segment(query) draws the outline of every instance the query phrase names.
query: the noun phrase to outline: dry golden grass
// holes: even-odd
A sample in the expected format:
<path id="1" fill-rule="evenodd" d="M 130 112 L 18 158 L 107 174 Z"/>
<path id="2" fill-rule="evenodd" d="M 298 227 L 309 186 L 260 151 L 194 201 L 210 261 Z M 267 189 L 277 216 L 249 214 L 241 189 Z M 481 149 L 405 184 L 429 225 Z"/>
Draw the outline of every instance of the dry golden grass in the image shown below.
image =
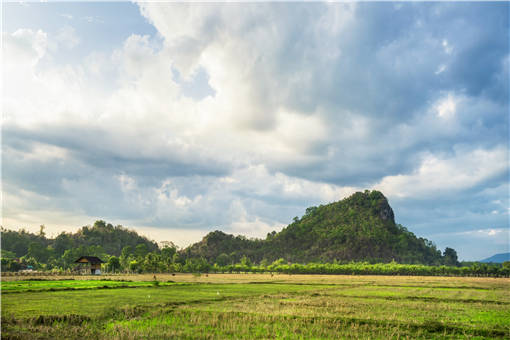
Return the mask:
<path id="1" fill-rule="evenodd" d="M 265 282 L 313 284 L 351 284 L 355 283 L 364 284 L 368 284 L 373 283 L 379 285 L 386 284 L 391 285 L 428 286 L 435 287 L 439 286 L 450 287 L 455 287 L 461 285 L 477 286 L 484 287 L 488 285 L 491 286 L 502 287 L 506 286 L 510 289 L 510 278 L 472 277 L 415 276 L 391 276 L 369 275 L 331 275 L 287 274 L 271 274 L 267 273 L 259 274 L 244 273 L 238 274 L 220 274 L 212 273 L 199 275 L 187 273 L 163 274 L 113 274 L 91 275 L 13 275 L 6 276 L 2 275 L 1 281 L 14 281 L 32 279 L 63 280 L 67 279 L 84 280 L 95 280 L 104 279 L 119 280 L 142 281 L 154 281 L 154 276 L 159 281 L 168 281 L 194 283 L 238 283 Z"/>

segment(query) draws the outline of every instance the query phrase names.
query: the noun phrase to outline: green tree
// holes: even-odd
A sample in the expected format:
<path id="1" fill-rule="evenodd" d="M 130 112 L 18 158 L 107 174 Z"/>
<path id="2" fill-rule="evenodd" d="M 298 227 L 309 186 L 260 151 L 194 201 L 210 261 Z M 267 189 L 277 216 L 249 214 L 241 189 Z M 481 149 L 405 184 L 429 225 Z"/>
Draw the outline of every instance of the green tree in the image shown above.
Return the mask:
<path id="1" fill-rule="evenodd" d="M 240 264 L 241 262 L 241 266 L 242 265 L 246 267 L 251 267 L 252 265 L 252 263 L 250 259 L 245 255 L 241 258 Z"/>
<path id="2" fill-rule="evenodd" d="M 230 256 L 224 253 L 221 253 L 216 259 L 216 263 L 220 266 L 225 266 L 232 263 L 231 262 Z"/>
<path id="3" fill-rule="evenodd" d="M 44 231 L 45 227 L 44 225 L 40 225 L 39 237 L 40 236 L 42 238 L 44 238 L 46 234 L 45 233 Z"/>
<path id="4" fill-rule="evenodd" d="M 168 263 L 170 263 L 173 261 L 173 257 L 177 250 L 175 246 L 171 247 L 172 246 L 167 246 L 162 249 L 161 250 L 161 256 L 164 261 Z"/>
<path id="5" fill-rule="evenodd" d="M 14 259 L 6 258 L 2 257 L 1 260 L 1 268 L 2 272 L 15 272 L 20 270 L 21 269 L 21 265 L 19 262 Z"/>
<path id="6" fill-rule="evenodd" d="M 57 256 L 62 256 L 64 252 L 68 249 L 74 248 L 73 247 L 73 241 L 72 237 L 68 234 L 64 232 L 60 234 L 55 238 L 54 245 L 55 252 Z"/>
<path id="7" fill-rule="evenodd" d="M 103 220 L 96 220 L 93 227 L 96 228 L 100 229 L 101 228 L 105 228 L 106 226 L 106 222 Z"/>
<path id="8" fill-rule="evenodd" d="M 173 256 L 172 262 L 175 264 L 185 265 L 185 259 L 181 254 L 177 253 L 176 252 Z"/>
<path id="9" fill-rule="evenodd" d="M 288 262 L 283 258 L 279 258 L 279 259 L 274 261 L 272 264 L 273 266 L 277 266 L 286 264 Z"/>
<path id="10" fill-rule="evenodd" d="M 14 242 L 11 249 L 15 252 L 16 256 L 20 257 L 26 255 L 26 254 L 28 250 L 28 244 L 22 240 L 17 240 L 19 241 Z M 2 243 L 2 249 L 3 247 L 3 241 Z"/>
<path id="11" fill-rule="evenodd" d="M 121 257 L 128 258 L 132 253 L 133 255 L 133 247 L 129 245 L 124 247 L 123 246 L 121 253 Z"/>
<path id="12" fill-rule="evenodd" d="M 205 273 L 209 272 L 209 271 L 211 267 L 207 260 L 206 259 L 202 257 L 197 262 L 197 268 L 199 272 L 203 272 Z"/>
<path id="13" fill-rule="evenodd" d="M 120 258 L 119 258 L 121 266 L 123 269 L 124 270 L 129 270 L 129 262 L 132 260 L 133 248 L 134 247 L 128 246 L 123 247 L 121 253 Z"/>
<path id="14" fill-rule="evenodd" d="M 448 266 L 458 266 L 459 264 L 458 260 L 457 253 L 454 249 L 447 247 L 444 252 L 443 255 L 443 263 Z"/>
<path id="15" fill-rule="evenodd" d="M 90 245 L 86 250 L 86 254 L 90 256 L 96 256 L 100 258 L 102 258 L 106 257 L 106 253 L 104 249 L 101 245 Z"/>
<path id="16" fill-rule="evenodd" d="M 143 258 L 147 255 L 148 251 L 149 253 L 147 245 L 144 243 L 140 243 L 142 244 L 138 244 L 135 248 L 135 255 L 138 257 Z"/>
<path id="17" fill-rule="evenodd" d="M 143 270 L 147 272 L 155 273 L 156 272 L 160 272 L 160 267 L 162 264 L 160 256 L 157 254 L 152 252 L 148 252 L 150 253 L 147 253 L 144 259 L 143 266 Z"/>
<path id="18" fill-rule="evenodd" d="M 129 264 L 129 269 L 131 272 L 140 273 L 142 271 L 140 265 L 138 261 L 134 260 L 131 260 Z"/>
<path id="19" fill-rule="evenodd" d="M 194 259 L 189 258 L 187 259 L 186 259 L 185 263 L 183 266 L 183 271 L 185 272 L 189 272 L 189 273 L 193 272 L 197 272 L 198 270 L 196 267 Z"/>
<path id="20" fill-rule="evenodd" d="M 61 256 L 61 260 L 62 264 L 65 269 L 70 268 L 78 258 L 79 249 L 74 248 L 76 249 L 69 249 L 65 250 L 63 255 Z"/>
<path id="21" fill-rule="evenodd" d="M 121 267 L 121 264 L 119 258 L 115 256 L 111 256 L 108 260 L 107 265 L 108 271 L 112 271 L 114 272 L 118 271 Z"/>
<path id="22" fill-rule="evenodd" d="M 31 242 L 28 248 L 27 256 L 35 259 L 39 262 L 46 262 L 50 256 L 51 255 L 51 251 L 38 242 Z"/>
<path id="23" fill-rule="evenodd" d="M 4 259 L 12 259 L 16 258 L 16 254 L 14 252 L 1 249 L 1 258 Z"/>
<path id="24" fill-rule="evenodd" d="M 165 268 L 164 269 L 168 271 L 174 271 L 173 261 L 174 259 L 174 255 L 176 254 L 176 250 L 177 250 L 175 246 L 169 246 L 169 245 L 164 247 L 161 251 L 161 261 Z"/>

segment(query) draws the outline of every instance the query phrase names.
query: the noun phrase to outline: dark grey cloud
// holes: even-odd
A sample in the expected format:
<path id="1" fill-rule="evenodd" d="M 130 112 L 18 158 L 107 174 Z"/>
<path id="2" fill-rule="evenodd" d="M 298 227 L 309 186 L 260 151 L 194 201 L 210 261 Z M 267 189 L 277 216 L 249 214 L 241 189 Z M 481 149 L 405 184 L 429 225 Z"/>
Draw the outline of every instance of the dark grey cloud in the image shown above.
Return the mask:
<path id="1" fill-rule="evenodd" d="M 144 154 L 143 149 L 136 146 L 140 141 L 139 137 L 134 139 L 128 134 L 122 134 L 122 131 L 111 131 L 107 128 L 102 128 L 82 126 L 41 126 L 35 129 L 23 128 L 14 126 L 4 125 L 2 131 L 4 147 L 13 148 L 26 152 L 30 150 L 34 143 L 41 143 L 62 148 L 70 152 L 74 162 L 85 163 L 94 168 L 104 168 L 143 177 L 163 178 L 174 176 L 220 176 L 228 174 L 228 166 L 214 159 L 185 159 L 179 150 L 173 150 L 160 145 L 154 146 L 160 149 L 152 155 Z M 9 167 L 8 161 L 5 166 Z"/>
<path id="2" fill-rule="evenodd" d="M 103 216 L 107 218 L 143 220 L 147 216 L 154 214 L 154 194 L 150 192 L 160 185 L 165 178 L 221 176 L 228 174 L 228 168 L 214 160 L 201 159 L 204 163 L 192 162 L 170 152 L 164 153 L 159 157 L 142 155 L 128 136 L 120 136 L 126 138 L 125 143 L 113 142 L 109 131 L 92 127 L 65 126 L 61 127 L 50 126 L 30 129 L 4 125 L 2 131 L 2 172 L 14 195 L 20 189 L 31 191 L 50 199 L 31 203 L 31 207 L 36 210 L 39 205 L 61 210 L 80 211 L 92 216 Z M 119 180 L 119 176 L 128 176 L 134 179 L 140 187 L 146 187 L 147 200 L 145 206 L 131 200 L 126 195 Z M 53 147 L 62 152 L 61 157 L 38 155 L 39 151 Z"/>
<path id="3" fill-rule="evenodd" d="M 329 63 L 312 63 L 316 69 L 313 80 L 301 86 L 290 87 L 293 94 L 288 96 L 289 105 L 305 111 L 310 107 L 325 107 L 324 112 L 333 131 L 343 134 L 346 125 L 350 128 L 348 111 L 369 120 L 369 132 L 357 138 L 337 139 L 330 142 L 340 150 L 333 161 L 323 159 L 303 167 L 292 163 L 284 168 L 291 174 L 341 184 L 351 183 L 366 185 L 390 174 L 409 173 L 418 165 L 416 154 L 423 151 L 448 152 L 457 144 L 489 147 L 500 143 L 508 137 L 508 90 L 503 96 L 499 90 L 508 89 L 508 73 L 508 22 L 508 4 L 500 3 L 496 5 L 468 3 L 450 4 L 401 4 L 398 9 L 391 3 L 362 3 L 357 5 L 355 23 L 340 35 L 329 38 L 343 53 Z M 465 103 L 458 108 L 458 128 L 449 132 L 435 133 L 429 130 L 442 129 L 445 122 L 422 119 L 433 103 L 444 97 L 448 92 L 465 97 Z M 404 124 L 412 128 L 414 142 L 403 141 L 400 128 Z M 299 107 L 300 98 L 307 98 L 312 102 Z M 299 51 L 287 57 L 300 59 Z M 435 74 L 442 65 L 446 68 L 439 74 Z M 323 145 L 322 153 L 326 154 L 328 145 Z M 303 56 L 300 66 L 307 67 Z M 283 75 L 289 77 L 296 68 Z"/>

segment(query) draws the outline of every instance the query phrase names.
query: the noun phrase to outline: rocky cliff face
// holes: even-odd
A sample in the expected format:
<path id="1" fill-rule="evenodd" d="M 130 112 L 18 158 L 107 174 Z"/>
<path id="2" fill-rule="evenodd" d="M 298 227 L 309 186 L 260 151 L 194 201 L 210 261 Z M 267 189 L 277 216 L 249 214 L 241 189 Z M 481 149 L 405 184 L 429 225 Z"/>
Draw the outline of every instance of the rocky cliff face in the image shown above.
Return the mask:
<path id="1" fill-rule="evenodd" d="M 386 204 L 382 204 L 380 208 L 380 212 L 379 215 L 381 219 L 385 221 L 389 221 L 394 224 L 395 223 L 393 210 L 392 209 L 389 205 L 387 201 L 384 203 Z"/>

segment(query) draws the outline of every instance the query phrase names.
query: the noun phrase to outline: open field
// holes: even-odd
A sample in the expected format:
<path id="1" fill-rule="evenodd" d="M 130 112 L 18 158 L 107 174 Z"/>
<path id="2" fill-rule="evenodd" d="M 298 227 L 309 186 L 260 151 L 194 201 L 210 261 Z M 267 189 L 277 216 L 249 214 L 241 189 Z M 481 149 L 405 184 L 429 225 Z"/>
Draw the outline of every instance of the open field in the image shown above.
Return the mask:
<path id="1" fill-rule="evenodd" d="M 84 338 L 125 339 L 197 338 L 201 339 L 250 338 L 331 338 L 352 338 L 375 339 L 398 338 L 510 338 L 510 279 L 473 278 L 373 276 L 282 275 L 256 274 L 212 274 L 199 276 L 188 274 L 166 275 L 157 274 L 157 283 L 152 275 L 136 275 L 55 277 L 51 280 L 39 280 L 45 278 L 15 277 L 2 277 L 2 339 Z"/>

